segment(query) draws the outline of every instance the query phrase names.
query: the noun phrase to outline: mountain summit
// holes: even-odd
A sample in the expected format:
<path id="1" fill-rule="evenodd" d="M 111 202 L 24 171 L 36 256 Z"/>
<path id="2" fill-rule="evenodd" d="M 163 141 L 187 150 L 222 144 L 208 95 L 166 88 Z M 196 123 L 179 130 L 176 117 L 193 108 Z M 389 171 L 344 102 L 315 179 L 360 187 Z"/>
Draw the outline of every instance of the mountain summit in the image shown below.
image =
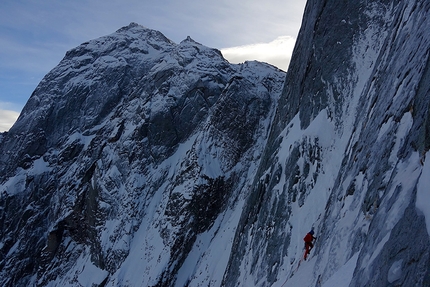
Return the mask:
<path id="1" fill-rule="evenodd" d="M 194 255 L 194 246 L 200 244 L 197 236 L 209 232 L 213 238 L 223 224 L 221 219 L 232 220 L 227 216 L 241 201 L 236 200 L 250 184 L 250 177 L 257 166 L 269 125 L 282 89 L 285 73 L 269 64 L 252 62 L 236 65 L 228 63 L 218 50 L 206 47 L 188 38 L 177 45 L 160 33 L 132 23 L 110 35 L 87 42 L 67 52 L 63 60 L 39 84 L 23 110 L 17 122 L 1 140 L 1 185 L 0 216 L 1 286 L 57 285 L 88 286 L 92 284 L 127 285 L 164 285 L 189 279 L 176 277 L 183 272 L 188 278 L 190 270 L 181 270 Z M 234 235 L 233 228 L 224 240 L 227 251 Z M 227 265 L 226 257 L 218 264 Z"/>
<path id="2" fill-rule="evenodd" d="M 430 33 L 430 2 L 421 0 L 401 1 L 324 1 L 308 0 L 302 25 L 287 74 L 265 63 L 249 62 L 239 65 L 229 64 L 218 50 L 206 47 L 189 38 L 176 45 L 158 32 L 133 23 L 112 34 L 83 44 L 69 51 L 59 65 L 46 75 L 32 95 L 15 125 L 0 137 L 0 285 L 9 286 L 307 286 L 315 287 L 366 286 L 430 286 L 430 167 L 428 163 L 430 144 Z M 311 231 L 315 238 L 314 247 L 304 259 L 304 236 Z"/>

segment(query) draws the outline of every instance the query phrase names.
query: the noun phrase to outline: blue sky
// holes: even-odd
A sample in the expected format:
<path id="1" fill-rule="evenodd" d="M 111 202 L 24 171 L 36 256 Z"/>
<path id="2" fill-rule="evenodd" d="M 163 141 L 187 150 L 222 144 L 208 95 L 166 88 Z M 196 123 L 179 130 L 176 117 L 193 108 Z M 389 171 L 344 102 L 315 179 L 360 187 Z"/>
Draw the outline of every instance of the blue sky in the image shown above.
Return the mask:
<path id="1" fill-rule="evenodd" d="M 230 62 L 241 62 L 255 59 L 272 63 L 285 70 L 299 29 L 306 0 L 268 0 L 264 1 L 254 0 L 247 1 L 239 0 L 175 0 L 63 0 L 0 0 L 0 132 L 8 130 L 42 78 L 59 63 L 67 51 L 86 41 L 112 33 L 131 22 L 135 22 L 148 28 L 158 30 L 177 44 L 188 36 L 206 46 L 220 49 Z"/>

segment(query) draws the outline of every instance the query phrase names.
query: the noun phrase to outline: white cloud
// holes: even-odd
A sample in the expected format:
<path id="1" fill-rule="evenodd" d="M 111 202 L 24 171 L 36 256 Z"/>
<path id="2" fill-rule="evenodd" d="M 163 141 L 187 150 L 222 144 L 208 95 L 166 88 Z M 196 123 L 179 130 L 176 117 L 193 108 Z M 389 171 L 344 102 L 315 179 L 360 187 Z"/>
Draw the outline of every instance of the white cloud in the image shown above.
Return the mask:
<path id="1" fill-rule="evenodd" d="M 0 109 L 0 132 L 8 131 L 11 127 L 16 121 L 19 115 L 19 113 L 15 111 L 10 110 L 6 110 Z"/>
<path id="2" fill-rule="evenodd" d="M 222 54 L 226 59 L 232 63 L 241 63 L 248 60 L 256 60 L 269 63 L 285 71 L 287 71 L 290 61 L 292 52 L 294 48 L 295 43 L 295 39 L 290 36 L 280 36 L 273 41 L 268 43 L 261 43 L 228 48 L 221 49 Z"/>

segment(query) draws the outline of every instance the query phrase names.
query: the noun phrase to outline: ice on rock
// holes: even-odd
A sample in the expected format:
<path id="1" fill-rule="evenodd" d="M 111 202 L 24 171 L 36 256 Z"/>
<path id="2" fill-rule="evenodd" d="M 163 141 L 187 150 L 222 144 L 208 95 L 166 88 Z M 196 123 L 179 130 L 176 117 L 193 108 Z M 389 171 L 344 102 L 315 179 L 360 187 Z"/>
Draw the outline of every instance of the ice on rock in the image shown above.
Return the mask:
<path id="1" fill-rule="evenodd" d="M 388 278 L 387 278 L 389 283 L 393 283 L 401 278 L 402 274 L 402 268 L 403 260 L 397 260 L 399 261 L 395 261 L 391 266 L 388 272 Z"/>

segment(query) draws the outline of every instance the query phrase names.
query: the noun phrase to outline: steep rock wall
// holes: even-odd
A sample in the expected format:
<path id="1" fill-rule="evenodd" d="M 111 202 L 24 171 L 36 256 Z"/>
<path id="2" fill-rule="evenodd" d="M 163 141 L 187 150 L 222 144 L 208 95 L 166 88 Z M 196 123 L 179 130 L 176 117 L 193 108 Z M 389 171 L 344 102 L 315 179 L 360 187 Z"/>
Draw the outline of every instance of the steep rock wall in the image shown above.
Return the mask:
<path id="1" fill-rule="evenodd" d="M 224 286 L 234 286 L 240 282 L 258 286 L 319 286 L 337 276 L 343 265 L 354 266 L 348 281 L 338 286 L 379 286 L 425 286 L 429 284 L 429 231 L 420 208 L 416 208 L 416 197 L 428 150 L 429 85 L 428 70 L 430 38 L 426 32 L 430 25 L 428 14 L 430 7 L 426 1 L 356 1 L 352 2 L 326 1 L 308 1 L 303 21 L 267 146 L 250 195 L 245 205 L 233 246 L 237 252 L 231 256 L 224 280 Z M 309 262 L 303 262 L 303 237 L 312 227 L 316 228 L 318 239 Z"/>

